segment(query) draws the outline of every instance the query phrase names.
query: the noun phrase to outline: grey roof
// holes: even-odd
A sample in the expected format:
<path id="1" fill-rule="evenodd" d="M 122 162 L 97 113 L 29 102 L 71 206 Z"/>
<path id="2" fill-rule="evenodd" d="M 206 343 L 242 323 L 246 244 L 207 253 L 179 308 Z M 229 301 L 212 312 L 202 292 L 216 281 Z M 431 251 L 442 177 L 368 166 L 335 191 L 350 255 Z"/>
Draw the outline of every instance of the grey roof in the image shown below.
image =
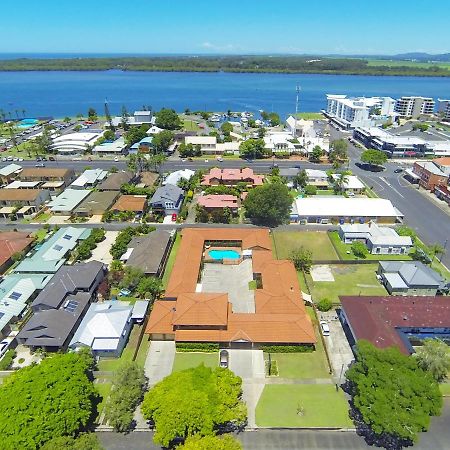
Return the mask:
<path id="1" fill-rule="evenodd" d="M 166 185 L 159 187 L 155 192 L 150 201 L 150 204 L 158 204 L 163 203 L 167 201 L 171 201 L 176 204 L 178 202 L 184 191 L 177 186 L 170 184 L 166 184 Z"/>
<path id="2" fill-rule="evenodd" d="M 76 214 L 84 214 L 82 213 L 92 214 L 95 212 L 103 212 L 109 209 L 119 195 L 119 191 L 94 191 L 78 205 L 73 212 Z"/>
<path id="3" fill-rule="evenodd" d="M 133 174 L 129 172 L 121 171 L 123 172 L 118 172 L 112 174 L 98 186 L 99 191 L 106 190 L 115 190 L 119 191 L 122 185 L 130 182 L 133 178 Z"/>
<path id="4" fill-rule="evenodd" d="M 18 341 L 28 346 L 36 346 L 63 347 L 72 333 L 74 328 L 85 311 L 91 299 L 91 293 L 79 292 L 74 295 L 70 295 L 66 297 L 66 301 L 60 309 L 52 309 L 43 311 L 33 314 L 17 336 Z"/>
<path id="5" fill-rule="evenodd" d="M 33 309 L 42 305 L 48 308 L 58 309 L 65 299 L 67 295 L 72 294 L 78 291 L 86 291 L 90 289 L 100 271 L 104 270 L 104 264 L 95 260 L 90 262 L 77 264 L 70 266 L 62 266 L 33 302 L 32 307 Z"/>
<path id="6" fill-rule="evenodd" d="M 298 168 L 280 168 L 280 176 L 289 177 L 295 177 L 300 171 L 300 169 Z"/>
<path id="7" fill-rule="evenodd" d="M 142 269 L 145 274 L 157 274 L 170 242 L 171 236 L 171 232 L 164 230 L 156 230 L 145 236 L 134 237 L 128 245 L 128 248 L 133 249 L 126 265 L 128 265 Z"/>
<path id="8" fill-rule="evenodd" d="M 140 300 L 136 301 L 133 307 L 132 314 L 131 318 L 137 320 L 143 319 L 145 317 L 147 310 L 149 306 L 149 301 L 145 300 Z"/>
<path id="9" fill-rule="evenodd" d="M 441 286 L 444 282 L 443 278 L 436 272 L 419 261 L 408 261 L 404 262 L 400 261 L 381 261 L 380 265 L 384 273 L 397 273 L 409 287 L 420 286 L 424 286 L 437 287 Z"/>

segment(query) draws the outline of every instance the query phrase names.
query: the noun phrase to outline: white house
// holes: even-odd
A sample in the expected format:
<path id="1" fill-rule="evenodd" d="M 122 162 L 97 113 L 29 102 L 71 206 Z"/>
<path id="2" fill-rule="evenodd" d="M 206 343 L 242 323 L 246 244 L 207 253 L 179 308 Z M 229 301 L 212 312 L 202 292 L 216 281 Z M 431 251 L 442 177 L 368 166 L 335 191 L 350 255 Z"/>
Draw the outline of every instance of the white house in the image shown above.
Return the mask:
<path id="1" fill-rule="evenodd" d="M 286 122 L 286 127 L 290 134 L 294 137 L 306 136 L 306 135 L 310 134 L 310 130 L 312 130 L 314 126 L 314 122 L 302 119 L 297 119 L 293 116 L 289 116 Z"/>
<path id="2" fill-rule="evenodd" d="M 264 136 L 265 148 L 275 153 L 280 153 L 287 152 L 291 153 L 297 150 L 293 142 L 290 142 L 294 139 L 290 132 L 270 132 Z"/>
<path id="3" fill-rule="evenodd" d="M 199 145 L 201 150 L 202 154 L 214 154 L 219 155 L 225 153 L 233 153 L 239 151 L 239 142 L 231 142 L 217 143 L 217 138 L 214 136 L 185 136 L 185 145 L 191 144 L 195 146 Z"/>
<path id="4" fill-rule="evenodd" d="M 322 170 L 314 169 L 305 169 L 305 170 L 307 177 L 307 184 L 325 188 L 328 187 L 329 182 L 328 181 L 328 176 L 326 172 Z"/>
<path id="5" fill-rule="evenodd" d="M 105 142 L 94 147 L 92 151 L 95 154 L 119 154 L 123 153 L 126 147 L 126 145 L 125 141 L 123 137 L 119 138 L 113 142 Z"/>
<path id="6" fill-rule="evenodd" d="M 193 177 L 195 173 L 193 170 L 187 169 L 183 169 L 185 170 L 179 170 L 171 173 L 166 177 L 162 183 L 162 185 L 170 184 L 173 185 L 177 186 L 179 181 L 182 179 L 189 180 Z"/>
<path id="7" fill-rule="evenodd" d="M 84 189 L 92 187 L 106 178 L 108 174 L 108 171 L 101 169 L 88 169 L 83 172 L 70 186 L 69 188 L 74 189 Z"/>
<path id="8" fill-rule="evenodd" d="M 151 125 L 155 123 L 155 118 L 151 111 L 135 111 L 132 116 L 127 117 L 127 124 L 133 126 L 139 126 L 145 124 Z M 115 127 L 119 126 L 122 123 L 123 119 L 121 116 L 117 116 L 112 118 L 112 122 Z"/>
<path id="9" fill-rule="evenodd" d="M 365 185 L 361 182 L 357 176 L 351 175 L 346 175 L 345 177 L 344 175 L 344 180 L 342 188 L 347 192 L 352 192 L 356 194 L 358 193 L 362 193 L 365 189 Z M 340 174 L 332 174 L 332 179 L 336 180 L 340 179 L 343 176 Z"/>
<path id="10" fill-rule="evenodd" d="M 99 130 L 90 130 L 90 131 L 70 133 L 54 138 L 51 147 L 51 149 L 60 153 L 82 153 L 89 147 L 93 147 L 94 143 L 103 135 L 103 131 Z"/>

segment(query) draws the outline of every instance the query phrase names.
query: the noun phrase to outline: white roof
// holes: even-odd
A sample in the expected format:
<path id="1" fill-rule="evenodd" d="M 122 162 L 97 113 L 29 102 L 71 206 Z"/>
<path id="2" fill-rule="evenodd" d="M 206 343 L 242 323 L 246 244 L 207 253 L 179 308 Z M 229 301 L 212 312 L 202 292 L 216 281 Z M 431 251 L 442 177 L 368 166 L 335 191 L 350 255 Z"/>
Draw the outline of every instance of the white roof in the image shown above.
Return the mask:
<path id="1" fill-rule="evenodd" d="M 194 176 L 195 172 L 189 169 L 183 169 L 185 170 L 180 170 L 170 173 L 165 179 L 162 183 L 162 185 L 171 184 L 175 186 L 177 186 L 178 182 L 182 179 L 190 180 L 191 177 Z"/>
<path id="2" fill-rule="evenodd" d="M 390 200 L 377 198 L 348 198 L 336 196 L 320 197 L 299 198 L 295 200 L 296 209 L 300 217 L 401 217 L 402 215 L 392 204 Z"/>
<path id="3" fill-rule="evenodd" d="M 43 182 L 39 181 L 23 181 L 15 180 L 5 187 L 7 189 L 31 189 L 36 188 Z"/>
<path id="4" fill-rule="evenodd" d="M 306 175 L 307 173 L 308 178 L 328 178 L 328 176 L 326 172 L 322 170 L 314 169 L 305 169 Z"/>
<path id="5" fill-rule="evenodd" d="M 0 175 L 3 176 L 8 176 L 14 173 L 18 172 L 22 170 L 22 168 L 20 165 L 14 164 L 10 164 L 6 166 L 5 166 L 0 169 Z"/>
<path id="6" fill-rule="evenodd" d="M 159 126 L 154 125 L 153 126 L 152 125 L 148 131 L 147 130 L 147 135 L 152 135 L 160 133 L 164 129 L 157 127 Z"/>
<path id="7" fill-rule="evenodd" d="M 93 185 L 98 182 L 103 180 L 109 173 L 105 170 L 97 168 L 98 169 L 92 169 L 86 170 L 70 185 L 72 186 L 83 187 L 87 185 Z"/>
<path id="8" fill-rule="evenodd" d="M 125 142 L 123 137 L 120 138 L 113 142 L 109 142 L 98 145 L 94 147 L 92 151 L 95 153 L 121 153 L 124 149 L 126 146 Z"/>
<path id="9" fill-rule="evenodd" d="M 129 248 L 128 248 L 124 254 L 120 257 L 120 261 L 127 261 L 130 257 L 135 248 L 131 247 Z"/>
<path id="10" fill-rule="evenodd" d="M 142 319 L 144 318 L 147 311 L 149 305 L 149 301 L 143 300 L 137 300 L 134 305 L 133 307 L 132 314 L 132 319 L 138 319 L 136 320 Z"/>
<path id="11" fill-rule="evenodd" d="M 213 145 L 217 143 L 217 140 L 215 136 L 186 136 L 185 139 L 185 143 L 187 144 L 198 145 L 196 144 L 203 145 L 207 144 L 209 145 Z"/>
<path id="12" fill-rule="evenodd" d="M 344 189 L 364 189 L 364 184 L 360 181 L 358 177 L 353 175 L 348 175 L 350 176 L 346 176 L 347 180 L 343 185 Z M 333 174 L 332 177 L 336 180 L 340 178 L 342 176 L 339 174 Z"/>

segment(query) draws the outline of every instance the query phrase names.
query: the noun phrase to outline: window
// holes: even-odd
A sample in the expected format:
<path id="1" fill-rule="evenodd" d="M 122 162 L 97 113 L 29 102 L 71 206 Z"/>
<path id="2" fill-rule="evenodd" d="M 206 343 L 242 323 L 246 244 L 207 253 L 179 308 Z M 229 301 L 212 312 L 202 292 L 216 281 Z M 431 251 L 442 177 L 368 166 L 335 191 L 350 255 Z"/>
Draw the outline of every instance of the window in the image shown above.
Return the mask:
<path id="1" fill-rule="evenodd" d="M 63 237 L 63 239 L 67 240 L 71 240 L 72 238 L 72 236 L 68 234 L 65 234 Z"/>
<path id="2" fill-rule="evenodd" d="M 53 249 L 57 251 L 60 251 L 64 248 L 60 245 L 54 245 Z"/>
<path id="3" fill-rule="evenodd" d="M 14 300 L 18 300 L 22 295 L 23 294 L 13 291 L 15 292 L 13 292 L 9 295 L 9 299 L 10 298 Z"/>

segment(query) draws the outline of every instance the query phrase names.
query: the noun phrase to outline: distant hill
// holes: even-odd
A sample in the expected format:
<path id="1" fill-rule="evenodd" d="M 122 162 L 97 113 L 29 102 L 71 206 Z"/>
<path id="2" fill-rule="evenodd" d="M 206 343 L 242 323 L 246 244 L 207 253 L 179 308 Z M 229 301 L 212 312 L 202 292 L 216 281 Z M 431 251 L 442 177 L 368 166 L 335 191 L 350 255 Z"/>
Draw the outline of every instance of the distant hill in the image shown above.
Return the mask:
<path id="1" fill-rule="evenodd" d="M 445 62 L 450 62 L 450 53 L 438 54 L 431 54 L 420 52 L 413 52 L 409 53 L 398 54 L 390 57 L 390 59 L 407 60 L 414 60 L 426 62 L 434 61 Z"/>

